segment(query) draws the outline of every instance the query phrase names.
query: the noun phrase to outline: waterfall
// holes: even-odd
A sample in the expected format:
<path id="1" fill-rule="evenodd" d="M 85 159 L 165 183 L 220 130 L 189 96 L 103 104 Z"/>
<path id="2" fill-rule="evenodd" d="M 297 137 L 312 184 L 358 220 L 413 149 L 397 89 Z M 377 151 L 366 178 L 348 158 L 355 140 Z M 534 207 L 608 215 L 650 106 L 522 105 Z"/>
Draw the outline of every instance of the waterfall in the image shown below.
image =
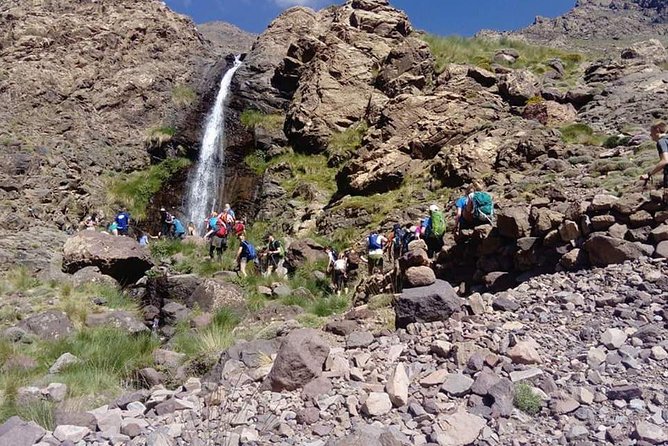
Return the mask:
<path id="1" fill-rule="evenodd" d="M 225 103 L 230 90 L 231 81 L 235 72 L 241 65 L 240 57 L 236 55 L 233 67 L 226 72 L 221 81 L 219 90 L 213 108 L 207 118 L 205 131 L 202 140 L 198 162 L 189 179 L 189 186 L 185 209 L 187 218 L 194 223 L 200 232 L 203 230 L 205 220 L 209 214 L 220 203 L 216 203 L 220 193 L 220 188 L 223 183 L 225 148 Z"/>

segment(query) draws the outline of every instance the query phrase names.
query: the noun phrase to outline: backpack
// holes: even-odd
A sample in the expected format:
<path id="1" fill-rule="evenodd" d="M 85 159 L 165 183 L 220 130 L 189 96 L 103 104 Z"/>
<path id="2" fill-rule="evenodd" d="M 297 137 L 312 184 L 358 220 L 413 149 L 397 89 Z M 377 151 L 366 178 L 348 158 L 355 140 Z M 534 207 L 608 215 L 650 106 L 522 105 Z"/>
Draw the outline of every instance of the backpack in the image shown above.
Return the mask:
<path id="1" fill-rule="evenodd" d="M 339 259 L 334 262 L 334 268 L 336 271 L 345 272 L 347 268 L 347 261 L 344 259 Z"/>
<path id="2" fill-rule="evenodd" d="M 243 245 L 245 249 L 246 257 L 248 260 L 255 260 L 257 256 L 256 250 L 253 244 L 248 241 L 245 241 L 241 244 Z"/>
<path id="3" fill-rule="evenodd" d="M 276 239 L 271 243 L 270 249 L 275 252 L 275 250 L 279 251 L 279 254 L 278 254 L 281 258 L 285 256 L 285 249 L 283 243 Z"/>
<path id="4" fill-rule="evenodd" d="M 442 237 L 446 230 L 445 220 L 442 212 L 436 211 L 431 213 L 430 228 L 429 236 L 432 238 L 438 238 Z"/>
<path id="5" fill-rule="evenodd" d="M 211 217 L 208 222 L 210 227 L 212 231 L 217 232 L 219 228 L 218 222 L 218 218 L 216 217 Z"/>
<path id="6" fill-rule="evenodd" d="M 368 240 L 368 248 L 370 251 L 382 249 L 382 246 L 380 240 L 380 235 L 376 233 L 373 233 L 369 235 Z"/>
<path id="7" fill-rule="evenodd" d="M 472 197 L 473 203 L 473 216 L 475 220 L 483 222 L 489 222 L 491 225 L 494 214 L 494 207 L 493 200 L 490 194 L 486 192 L 475 192 Z"/>
<path id="8" fill-rule="evenodd" d="M 408 251 L 408 246 L 414 239 L 415 241 L 415 235 L 413 232 L 409 231 L 405 231 L 405 232 L 404 236 L 402 240 L 402 244 L 404 251 Z"/>
<path id="9" fill-rule="evenodd" d="M 226 226 L 224 225 L 220 225 L 217 230 L 215 234 L 215 236 L 222 238 L 227 237 L 228 233 L 228 230 Z"/>
<path id="10" fill-rule="evenodd" d="M 401 228 L 395 230 L 394 233 L 393 243 L 395 248 L 402 247 L 404 244 L 404 240 L 406 237 L 406 232 L 408 232 Z"/>

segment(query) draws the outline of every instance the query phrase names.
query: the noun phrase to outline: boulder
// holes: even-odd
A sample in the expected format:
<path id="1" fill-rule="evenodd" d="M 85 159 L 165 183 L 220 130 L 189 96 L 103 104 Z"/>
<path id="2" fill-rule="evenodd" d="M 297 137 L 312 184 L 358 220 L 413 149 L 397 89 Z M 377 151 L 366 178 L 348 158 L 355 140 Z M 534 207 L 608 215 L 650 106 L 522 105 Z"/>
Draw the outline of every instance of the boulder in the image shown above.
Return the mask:
<path id="1" fill-rule="evenodd" d="M 525 105 L 528 100 L 539 95 L 539 81 L 537 77 L 528 70 L 523 69 L 521 70 L 515 70 L 501 76 L 498 83 L 499 93 L 502 97 L 512 105 L 521 106 Z"/>
<path id="2" fill-rule="evenodd" d="M 653 445 L 668 444 L 668 432 L 660 426 L 645 421 L 641 421 L 636 424 L 634 432 L 634 437 L 640 440 Z"/>
<path id="3" fill-rule="evenodd" d="M 99 268 L 101 273 L 111 276 L 122 284 L 134 283 L 148 270 L 154 266 L 148 249 L 140 246 L 134 239 L 127 237 L 120 237 L 93 231 L 81 231 L 67 240 L 63 249 L 63 272 L 74 273 L 84 268 L 92 266 Z"/>
<path id="4" fill-rule="evenodd" d="M 515 364 L 525 364 L 527 365 L 541 363 L 542 361 L 540 356 L 535 347 L 533 342 L 521 341 L 514 346 L 508 350 L 507 354 Z"/>
<path id="5" fill-rule="evenodd" d="M 421 247 L 415 247 L 414 245 L 414 249 L 410 250 L 403 255 L 399 260 L 399 265 L 401 270 L 405 271 L 410 268 L 414 267 L 427 266 L 430 260 L 428 256 L 427 251 Z M 421 242 L 424 244 L 424 240 L 418 240 Z"/>
<path id="6" fill-rule="evenodd" d="M 90 433 L 90 431 L 87 427 L 68 425 L 60 425 L 54 430 L 53 435 L 54 437 L 62 442 L 66 442 L 77 443 Z"/>
<path id="7" fill-rule="evenodd" d="M 560 226 L 558 230 L 561 237 L 563 241 L 569 242 L 570 241 L 575 240 L 581 236 L 580 231 L 578 225 L 574 222 L 569 220 L 565 220 Z"/>
<path id="8" fill-rule="evenodd" d="M 575 270 L 582 266 L 586 265 L 586 259 L 585 252 L 578 248 L 576 248 L 566 253 L 560 258 L 559 262 L 561 266 L 567 270 Z"/>
<path id="9" fill-rule="evenodd" d="M 71 322 L 65 313 L 54 310 L 52 310 L 30 316 L 19 323 L 18 327 L 24 330 L 34 334 L 40 338 L 46 340 L 50 340 L 61 339 L 66 337 L 73 333 L 74 328 Z"/>
<path id="10" fill-rule="evenodd" d="M 461 309 L 462 301 L 449 283 L 441 280 L 437 280 L 434 284 L 427 287 L 405 289 L 395 303 L 395 322 L 396 328 L 406 328 L 408 324 L 418 322 L 430 322 L 447 320 L 454 313 Z"/>
<path id="11" fill-rule="evenodd" d="M 286 266 L 292 270 L 296 270 L 306 263 L 311 263 L 319 261 L 327 261 L 328 259 L 323 246 L 314 241 L 309 239 L 292 242 L 288 247 L 286 253 Z"/>
<path id="12" fill-rule="evenodd" d="M 651 236 L 655 243 L 659 243 L 663 241 L 668 240 L 668 224 L 663 224 L 651 230 Z"/>
<path id="13" fill-rule="evenodd" d="M 62 370 L 67 367 L 81 362 L 79 358 L 68 352 L 66 352 L 59 356 L 49 369 L 49 374 L 58 374 Z"/>
<path id="14" fill-rule="evenodd" d="M 523 109 L 522 116 L 526 119 L 532 119 L 537 121 L 544 125 L 557 127 L 557 126 L 575 121 L 577 114 L 575 107 L 571 104 L 563 104 L 553 101 L 540 101 L 540 102 L 529 104 Z"/>
<path id="15" fill-rule="evenodd" d="M 1 425 L 0 426 L 0 444 L 11 446 L 32 446 L 38 443 L 41 438 L 46 434 L 45 430 L 34 422 L 27 422 L 16 416 L 10 418 Z"/>
<path id="16" fill-rule="evenodd" d="M 77 287 L 89 284 L 99 284 L 108 285 L 114 287 L 118 287 L 119 283 L 116 279 L 108 275 L 103 274 L 97 266 L 88 266 L 76 271 L 71 277 L 72 282 L 76 288 Z"/>
<path id="17" fill-rule="evenodd" d="M 651 39 L 635 43 L 630 47 L 622 50 L 621 55 L 622 59 L 628 60 L 631 59 L 638 59 L 659 65 L 668 61 L 668 52 L 661 42 L 656 39 Z"/>
<path id="18" fill-rule="evenodd" d="M 294 390 L 302 387 L 322 374 L 323 366 L 329 354 L 329 347 L 320 337 L 317 331 L 312 329 L 301 329 L 293 331 L 284 338 L 272 368 L 262 385 L 263 389 L 278 392 L 285 390 Z"/>
<path id="19" fill-rule="evenodd" d="M 601 215 L 592 217 L 591 220 L 592 227 L 594 231 L 604 231 L 611 227 L 616 221 L 615 216 L 607 214 L 605 215 Z"/>
<path id="20" fill-rule="evenodd" d="M 408 268 L 405 273 L 405 278 L 404 285 L 406 288 L 423 287 L 431 285 L 435 283 L 436 279 L 433 269 L 427 266 L 417 266 Z"/>
<path id="21" fill-rule="evenodd" d="M 128 332 L 133 334 L 150 331 L 148 327 L 134 314 L 130 312 L 122 310 L 116 310 L 102 313 L 91 313 L 87 315 L 85 323 L 87 327 L 111 326 Z"/>
<path id="22" fill-rule="evenodd" d="M 384 392 L 371 392 L 362 406 L 362 411 L 370 416 L 381 416 L 386 414 L 390 412 L 392 408 L 392 403 L 388 394 Z"/>
<path id="23" fill-rule="evenodd" d="M 593 234 L 585 244 L 584 248 L 588 254 L 591 264 L 597 266 L 603 266 L 611 264 L 623 263 L 628 260 L 632 260 L 637 259 L 644 255 L 643 251 L 635 244 L 624 240 L 597 234 Z"/>
<path id="24" fill-rule="evenodd" d="M 408 403 L 408 390 L 410 383 L 410 381 L 406 373 L 405 368 L 403 363 L 399 363 L 388 377 L 385 389 L 392 403 L 396 407 L 402 407 Z"/>
<path id="25" fill-rule="evenodd" d="M 668 258 L 668 240 L 660 242 L 656 247 L 655 254 L 656 257 L 664 258 Z"/>
<path id="26" fill-rule="evenodd" d="M 619 198 L 615 196 L 606 194 L 598 194 L 594 196 L 594 197 L 589 207 L 589 211 L 595 213 L 606 212 L 612 209 L 614 204 L 619 201 Z"/>
<path id="27" fill-rule="evenodd" d="M 437 444 L 444 446 L 463 446 L 473 444 L 487 424 L 484 419 L 476 415 L 468 413 L 464 408 L 460 407 L 457 412 L 444 416 L 442 421 L 439 424 L 441 429 L 436 430 L 434 436 Z"/>
<path id="28" fill-rule="evenodd" d="M 497 221 L 497 227 L 500 234 L 508 238 L 517 239 L 529 236 L 531 231 L 531 227 L 529 221 L 529 214 L 525 207 L 509 207 L 499 210 L 496 215 Z"/>

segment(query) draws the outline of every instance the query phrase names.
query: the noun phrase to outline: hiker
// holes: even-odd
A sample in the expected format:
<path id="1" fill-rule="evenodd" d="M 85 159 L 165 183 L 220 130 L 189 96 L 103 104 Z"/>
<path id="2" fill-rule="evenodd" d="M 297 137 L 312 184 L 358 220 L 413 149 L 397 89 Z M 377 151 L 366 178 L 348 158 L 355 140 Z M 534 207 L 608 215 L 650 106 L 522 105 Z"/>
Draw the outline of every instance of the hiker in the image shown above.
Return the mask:
<path id="1" fill-rule="evenodd" d="M 424 233 L 424 239 L 427 245 L 427 249 L 428 257 L 431 258 L 440 251 L 443 246 L 443 236 L 445 232 L 445 220 L 443 215 L 438 206 L 433 203 L 429 208 L 429 217 L 427 218 Z"/>
<path id="2" fill-rule="evenodd" d="M 117 225 L 117 230 L 119 235 L 128 235 L 130 220 L 130 215 L 124 206 L 118 213 L 115 218 L 115 221 Z"/>
<path id="3" fill-rule="evenodd" d="M 231 209 L 230 204 L 226 204 L 225 203 L 224 208 L 222 213 L 230 217 L 233 222 L 236 218 L 234 210 Z"/>
<path id="4" fill-rule="evenodd" d="M 240 219 L 235 222 L 233 229 L 236 236 L 239 237 L 242 235 L 246 236 L 245 235 L 245 223 L 243 219 Z"/>
<path id="5" fill-rule="evenodd" d="M 399 223 L 395 223 L 393 226 L 392 235 L 392 242 L 389 249 L 390 253 L 390 260 L 395 261 L 399 259 L 403 254 L 405 252 L 404 243 L 406 237 L 407 231 L 403 229 Z"/>
<path id="6" fill-rule="evenodd" d="M 402 250 L 403 250 L 402 255 L 408 251 L 408 247 L 411 242 L 418 239 L 416 235 L 417 227 L 407 223 L 404 229 L 403 245 Z"/>
<path id="7" fill-rule="evenodd" d="M 660 160 L 648 173 L 641 175 L 641 179 L 646 186 L 653 175 L 663 170 L 663 187 L 668 189 L 668 124 L 662 121 L 655 124 L 650 128 L 650 136 L 652 140 L 656 142 L 657 149 Z"/>
<path id="8" fill-rule="evenodd" d="M 328 264 L 326 269 L 326 273 L 329 274 L 333 284 L 334 282 L 334 269 L 333 271 L 335 261 L 338 259 L 338 255 L 332 246 L 328 245 L 325 248 L 325 252 L 328 257 Z"/>
<path id="9" fill-rule="evenodd" d="M 87 216 L 84 221 L 83 224 L 86 230 L 95 230 L 97 225 L 97 222 L 94 216 Z"/>
<path id="10" fill-rule="evenodd" d="M 212 261 L 214 257 L 214 250 L 216 253 L 216 257 L 219 262 L 222 258 L 222 252 L 228 248 L 227 240 L 228 232 L 226 225 L 222 223 L 218 217 L 216 212 L 212 212 L 207 222 L 208 230 L 204 238 L 209 238 L 210 242 L 209 251 L 209 256 Z"/>
<path id="11" fill-rule="evenodd" d="M 348 294 L 348 287 L 347 283 L 348 275 L 348 261 L 347 257 L 345 253 L 341 253 L 338 257 L 334 262 L 333 267 L 333 286 L 335 290 L 337 295 L 341 295 L 341 291 L 344 290 L 344 294 Z"/>
<path id="12" fill-rule="evenodd" d="M 168 237 L 171 232 L 171 222 L 173 221 L 173 217 L 168 213 L 164 207 L 160 207 L 160 216 L 161 230 L 158 235 L 160 238 L 164 237 Z"/>
<path id="13" fill-rule="evenodd" d="M 143 247 L 147 247 L 149 244 L 149 238 L 147 234 L 140 230 L 138 230 L 137 236 L 137 240 L 140 246 Z"/>
<path id="14" fill-rule="evenodd" d="M 282 266 L 285 253 L 282 243 L 278 240 L 270 232 L 266 238 L 267 245 L 263 253 L 265 263 L 266 267 L 264 271 L 266 276 L 270 276 L 273 271 Z"/>
<path id="15" fill-rule="evenodd" d="M 184 238 L 186 234 L 186 230 L 182 223 L 178 218 L 174 218 L 173 221 L 173 236 L 177 239 L 182 239 Z"/>
<path id="16" fill-rule="evenodd" d="M 372 275 L 377 266 L 382 274 L 383 271 L 383 258 L 384 250 L 388 243 L 388 239 L 384 236 L 379 234 L 377 231 L 373 231 L 369 236 L 367 240 L 368 254 L 368 271 L 369 275 Z"/>
<path id="17" fill-rule="evenodd" d="M 244 236 L 243 234 L 239 236 L 240 244 L 236 257 L 237 269 L 241 275 L 245 278 L 247 277 L 246 266 L 249 261 L 253 261 L 257 266 L 257 256 L 256 251 L 254 245 L 250 241 L 246 240 L 245 234 Z"/>
<path id="18" fill-rule="evenodd" d="M 469 229 L 481 224 L 493 224 L 494 212 L 493 198 L 486 192 L 477 191 L 478 187 L 472 184 L 466 191 L 466 195 L 458 198 L 455 202 L 455 208 L 456 210 L 454 232 L 455 236 L 461 235 L 461 229 Z"/>
<path id="19" fill-rule="evenodd" d="M 188 223 L 187 228 L 187 235 L 192 237 L 193 235 L 194 237 L 197 231 L 195 225 L 192 221 Z"/>
<path id="20" fill-rule="evenodd" d="M 118 230 L 118 225 L 116 221 L 114 220 L 109 224 L 107 228 L 107 232 L 112 235 L 117 236 L 119 235 Z"/>

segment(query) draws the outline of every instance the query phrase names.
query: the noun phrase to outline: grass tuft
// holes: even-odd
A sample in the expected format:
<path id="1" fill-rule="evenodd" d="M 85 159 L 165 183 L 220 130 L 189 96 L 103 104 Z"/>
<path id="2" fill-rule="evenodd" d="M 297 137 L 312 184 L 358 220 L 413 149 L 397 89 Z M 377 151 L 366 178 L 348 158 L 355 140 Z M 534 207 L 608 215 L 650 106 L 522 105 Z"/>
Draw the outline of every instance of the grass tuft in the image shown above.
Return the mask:
<path id="1" fill-rule="evenodd" d="M 593 129 L 587 125 L 582 123 L 574 123 L 560 129 L 562 141 L 571 144 L 578 144 L 594 146 L 602 146 L 607 138 L 605 135 L 595 133 Z"/>
<path id="2" fill-rule="evenodd" d="M 189 106 L 193 104 L 197 99 L 197 94 L 194 89 L 188 86 L 184 85 L 178 85 L 173 88 L 172 93 L 172 101 L 175 105 L 182 106 Z"/>
<path id="3" fill-rule="evenodd" d="M 515 386 L 514 406 L 526 413 L 530 415 L 537 415 L 540 411 L 542 407 L 542 401 L 539 395 L 535 393 L 529 385 L 525 383 L 520 383 Z"/>
<path id="4" fill-rule="evenodd" d="M 253 109 L 248 109 L 243 111 L 240 117 L 241 124 L 248 129 L 253 129 L 257 127 L 261 127 L 270 130 L 278 130 L 282 129 L 286 117 L 281 114 L 269 114 Z"/>

